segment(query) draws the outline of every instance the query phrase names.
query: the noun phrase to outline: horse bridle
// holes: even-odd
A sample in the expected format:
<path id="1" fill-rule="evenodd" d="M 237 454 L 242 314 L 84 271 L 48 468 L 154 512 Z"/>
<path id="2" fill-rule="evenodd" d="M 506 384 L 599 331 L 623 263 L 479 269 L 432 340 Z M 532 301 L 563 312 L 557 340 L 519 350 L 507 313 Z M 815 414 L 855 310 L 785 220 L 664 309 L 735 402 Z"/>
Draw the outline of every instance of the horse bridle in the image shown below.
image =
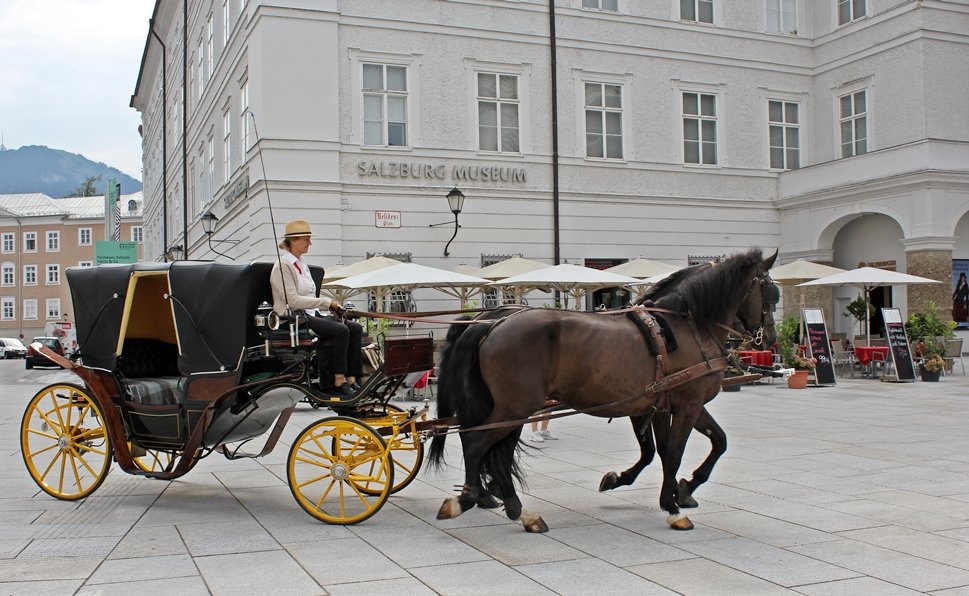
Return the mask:
<path id="1" fill-rule="evenodd" d="M 747 328 L 747 324 L 741 321 L 744 331 L 745 338 L 755 345 L 759 346 L 763 344 L 763 337 L 764 329 L 768 320 L 772 320 L 775 310 L 780 298 L 780 292 L 776 283 L 772 280 L 768 271 L 765 271 L 755 276 L 752 281 L 752 285 L 760 283 L 762 296 L 761 321 L 760 327 L 754 333 Z"/>

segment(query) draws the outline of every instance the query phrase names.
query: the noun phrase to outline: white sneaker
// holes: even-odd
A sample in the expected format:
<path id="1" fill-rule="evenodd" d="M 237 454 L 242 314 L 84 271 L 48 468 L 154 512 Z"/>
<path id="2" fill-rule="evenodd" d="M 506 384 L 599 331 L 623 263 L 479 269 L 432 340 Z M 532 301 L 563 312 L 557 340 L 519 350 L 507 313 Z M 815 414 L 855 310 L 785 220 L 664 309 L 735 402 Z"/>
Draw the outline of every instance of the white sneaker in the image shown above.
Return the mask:
<path id="1" fill-rule="evenodd" d="M 545 438 L 544 440 L 542 433 L 538 431 L 533 431 L 530 435 L 528 439 L 530 442 L 539 443 L 544 442 Z"/>
<path id="2" fill-rule="evenodd" d="M 539 433 L 544 440 L 558 440 L 558 437 L 547 430 L 544 430 Z"/>

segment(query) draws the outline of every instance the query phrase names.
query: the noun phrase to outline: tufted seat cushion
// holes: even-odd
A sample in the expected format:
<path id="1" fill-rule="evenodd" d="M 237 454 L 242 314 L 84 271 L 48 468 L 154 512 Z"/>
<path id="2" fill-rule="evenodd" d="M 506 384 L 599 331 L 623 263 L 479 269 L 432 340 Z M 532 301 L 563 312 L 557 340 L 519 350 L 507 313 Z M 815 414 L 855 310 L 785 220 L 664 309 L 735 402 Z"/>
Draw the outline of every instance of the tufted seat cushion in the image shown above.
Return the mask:
<path id="1" fill-rule="evenodd" d="M 167 343 L 152 339 L 132 338 L 124 341 L 121 355 L 118 359 L 117 369 L 128 379 L 155 377 L 180 376 L 177 364 L 178 360 L 178 349 L 176 345 Z"/>

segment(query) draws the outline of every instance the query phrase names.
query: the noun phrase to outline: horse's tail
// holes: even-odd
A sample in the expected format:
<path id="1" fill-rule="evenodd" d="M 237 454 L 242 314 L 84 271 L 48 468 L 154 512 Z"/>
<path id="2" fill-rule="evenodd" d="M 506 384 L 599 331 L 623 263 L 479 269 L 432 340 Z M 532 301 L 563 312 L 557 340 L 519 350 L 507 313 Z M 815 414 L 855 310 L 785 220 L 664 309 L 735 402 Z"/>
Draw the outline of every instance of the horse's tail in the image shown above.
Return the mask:
<path id="1" fill-rule="evenodd" d="M 437 418 L 449 418 L 454 414 L 451 404 L 451 396 L 462 392 L 462 373 L 452 372 L 453 366 L 451 357 L 455 345 L 470 325 L 460 324 L 453 324 L 448 329 L 438 368 Z M 428 454 L 428 462 L 435 468 L 441 468 L 444 463 L 443 451 L 447 435 L 441 434 L 432 438 Z M 459 318 L 459 320 L 470 320 L 471 316 L 466 315 Z"/>

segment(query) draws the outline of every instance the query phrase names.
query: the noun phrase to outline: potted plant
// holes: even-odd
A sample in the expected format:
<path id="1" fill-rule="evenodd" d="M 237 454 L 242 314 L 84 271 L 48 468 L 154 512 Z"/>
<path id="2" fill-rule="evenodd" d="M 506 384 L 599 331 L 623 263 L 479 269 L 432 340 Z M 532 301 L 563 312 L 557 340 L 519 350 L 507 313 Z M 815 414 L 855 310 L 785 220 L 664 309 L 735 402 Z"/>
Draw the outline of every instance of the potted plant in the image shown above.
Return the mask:
<path id="1" fill-rule="evenodd" d="M 910 314 L 905 326 L 909 338 L 921 356 L 920 373 L 923 381 L 938 381 L 942 369 L 945 365 L 944 352 L 944 340 L 953 338 L 956 323 L 952 321 L 943 321 L 938 314 L 938 307 L 936 303 L 930 301 L 924 312 Z"/>
<path id="2" fill-rule="evenodd" d="M 859 333 L 865 333 L 865 324 L 871 314 L 874 314 L 875 310 L 874 306 L 867 302 L 863 296 L 859 294 L 855 300 L 849 303 L 846 307 L 846 312 L 842 313 L 842 316 L 854 318 L 858 323 L 859 329 Z"/>
<path id="3" fill-rule="evenodd" d="M 797 354 L 800 329 L 800 318 L 794 314 L 785 316 L 776 328 L 778 335 L 779 349 L 782 360 L 786 366 L 795 370 L 795 374 L 787 379 L 789 388 L 806 388 L 809 372 L 815 367 L 816 363 L 813 358 L 807 358 Z"/>

